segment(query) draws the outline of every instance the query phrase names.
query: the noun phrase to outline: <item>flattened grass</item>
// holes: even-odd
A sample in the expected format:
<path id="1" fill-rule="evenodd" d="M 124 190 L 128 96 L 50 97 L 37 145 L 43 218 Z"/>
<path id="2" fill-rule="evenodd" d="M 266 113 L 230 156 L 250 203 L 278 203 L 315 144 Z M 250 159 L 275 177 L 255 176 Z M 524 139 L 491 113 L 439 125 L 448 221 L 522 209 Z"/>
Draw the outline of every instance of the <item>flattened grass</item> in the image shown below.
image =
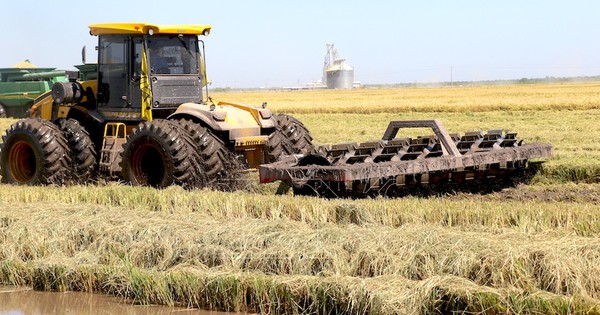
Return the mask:
<path id="1" fill-rule="evenodd" d="M 440 206 L 437 199 L 419 200 L 421 208 L 442 214 L 436 219 L 421 218 L 424 223 L 406 222 L 398 226 L 381 224 L 383 214 L 377 211 L 375 200 L 357 204 L 368 209 L 372 222 L 358 225 L 325 221 L 309 222 L 282 217 L 275 219 L 252 218 L 253 209 L 227 206 L 229 193 L 212 193 L 213 205 L 227 210 L 212 213 L 193 209 L 172 210 L 177 204 L 153 211 L 142 205 L 106 205 L 101 203 L 13 201 L 7 193 L 0 198 L 13 206 L 1 214 L 0 281 L 10 284 L 27 285 L 46 290 L 80 290 L 118 294 L 142 303 L 174 304 L 223 310 L 244 310 L 280 313 L 308 312 L 341 313 L 405 313 L 460 310 L 477 312 L 487 309 L 497 312 L 582 312 L 593 310 L 600 301 L 600 280 L 597 262 L 600 257 L 600 244 L 596 232 L 589 236 L 578 236 L 572 231 L 588 217 L 566 216 L 538 221 L 536 213 L 547 212 L 546 205 L 522 213 L 522 218 L 507 225 L 485 218 L 503 211 L 520 211 L 517 202 L 490 202 L 477 220 L 451 223 L 443 218 L 450 212 L 467 212 L 456 219 L 469 218 L 467 207 L 460 200 L 451 200 Z M 322 214 L 334 216 L 335 209 L 348 203 L 307 199 L 300 202 L 321 202 Z M 163 194 L 165 204 L 191 192 L 147 190 Z M 416 212 L 411 200 L 395 200 L 394 209 Z M 299 202 L 290 196 L 272 197 L 271 202 Z M 578 209 L 578 203 L 559 204 L 564 214 L 570 208 Z M 58 188 L 64 193 L 48 192 L 48 197 L 68 194 L 72 188 Z M 227 211 L 247 212 L 251 217 L 227 215 Z M 211 192 L 196 192 L 194 197 Z M 236 199 L 245 199 L 251 196 L 241 195 Z M 584 211 L 599 211 L 582 207 Z"/>
<path id="2" fill-rule="evenodd" d="M 223 221 L 238 219 L 275 221 L 283 219 L 314 225 L 330 223 L 365 225 L 378 224 L 391 227 L 399 227 L 406 224 L 433 224 L 441 226 L 456 227 L 466 230 L 477 229 L 481 226 L 492 229 L 508 228 L 527 233 L 553 233 L 560 235 L 600 236 L 600 184 L 570 184 L 523 186 L 490 195 L 460 195 L 426 199 L 414 197 L 394 199 L 379 198 L 362 200 L 326 199 L 307 197 L 275 196 L 274 191 L 264 192 L 268 195 L 241 192 L 227 193 L 205 190 L 187 191 L 179 187 L 173 187 L 163 190 L 130 186 L 113 183 L 105 186 L 37 187 L 21 187 L 9 185 L 0 185 L 0 209 L 10 209 L 17 203 L 24 213 L 37 209 L 26 204 L 45 204 L 51 205 L 60 204 L 59 208 L 70 208 L 78 205 L 119 207 L 125 209 L 139 209 L 176 214 L 187 213 L 206 216 Z M 49 209 L 46 215 L 51 216 L 53 212 Z"/>
<path id="3" fill-rule="evenodd" d="M 115 267 L 72 265 L 62 263 L 30 264 L 4 264 L 0 270 L 0 276 L 8 275 L 21 281 L 15 283 L 29 283 L 30 271 L 39 279 L 51 280 L 55 289 L 103 292 L 127 297 L 139 303 L 176 305 L 230 311 L 246 311 L 277 314 L 300 314 L 315 313 L 338 314 L 422 314 L 459 312 L 505 314 L 572 314 L 585 313 L 594 314 L 599 311 L 596 300 L 581 296 L 570 298 L 545 292 L 531 292 L 515 288 L 495 289 L 478 285 L 461 278 L 450 276 L 434 277 L 428 280 L 416 281 L 392 276 L 364 279 L 350 277 L 282 276 L 253 273 L 235 273 L 205 272 L 197 270 L 180 270 L 161 272 L 141 269 L 129 266 Z"/>

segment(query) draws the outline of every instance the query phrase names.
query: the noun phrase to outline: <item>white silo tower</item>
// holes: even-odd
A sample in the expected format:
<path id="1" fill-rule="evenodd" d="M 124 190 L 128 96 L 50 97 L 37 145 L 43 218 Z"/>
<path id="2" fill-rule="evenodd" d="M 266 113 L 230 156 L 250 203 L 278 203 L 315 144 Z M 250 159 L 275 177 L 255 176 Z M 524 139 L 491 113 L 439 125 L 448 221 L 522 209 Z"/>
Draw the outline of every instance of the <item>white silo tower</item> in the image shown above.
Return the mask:
<path id="1" fill-rule="evenodd" d="M 333 44 L 326 44 L 327 50 L 324 63 L 323 74 L 323 83 L 330 89 L 350 89 L 353 87 L 354 75 L 354 69 L 343 59 L 339 58 L 337 50 Z"/>

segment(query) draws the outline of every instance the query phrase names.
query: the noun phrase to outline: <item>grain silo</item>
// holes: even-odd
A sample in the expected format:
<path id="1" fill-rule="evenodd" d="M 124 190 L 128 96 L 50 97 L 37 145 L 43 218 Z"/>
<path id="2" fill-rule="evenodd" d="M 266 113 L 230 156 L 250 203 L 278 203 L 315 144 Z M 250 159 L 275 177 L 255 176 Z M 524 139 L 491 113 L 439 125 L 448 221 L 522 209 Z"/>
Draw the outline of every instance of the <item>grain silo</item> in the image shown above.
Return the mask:
<path id="1" fill-rule="evenodd" d="M 354 75 L 354 71 L 352 67 L 346 63 L 345 59 L 342 59 L 338 57 L 337 49 L 335 49 L 333 44 L 327 44 L 327 51 L 324 64 L 323 83 L 330 89 L 350 89 L 353 87 Z"/>

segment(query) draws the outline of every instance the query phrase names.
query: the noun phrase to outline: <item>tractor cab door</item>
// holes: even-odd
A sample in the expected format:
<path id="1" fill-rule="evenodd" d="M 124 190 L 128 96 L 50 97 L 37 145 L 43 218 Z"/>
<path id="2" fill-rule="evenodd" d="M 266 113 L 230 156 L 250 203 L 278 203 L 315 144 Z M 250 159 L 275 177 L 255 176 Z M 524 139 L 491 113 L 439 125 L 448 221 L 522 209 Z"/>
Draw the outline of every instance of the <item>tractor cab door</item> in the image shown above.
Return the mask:
<path id="1" fill-rule="evenodd" d="M 141 37 L 133 37 L 130 48 L 131 50 L 131 57 L 132 63 L 130 67 L 130 71 L 131 75 L 130 80 L 131 84 L 129 93 L 130 105 L 135 108 L 140 108 L 142 100 L 141 86 L 142 64 L 142 47 L 143 43 Z"/>
<path id="2" fill-rule="evenodd" d="M 180 105 L 184 103 L 200 103 L 203 101 L 201 76 L 199 63 L 200 57 L 197 37 L 192 35 L 157 35 L 148 37 L 147 43 L 149 55 L 149 72 L 152 95 L 152 107 L 159 110 L 163 109 L 173 111 Z"/>
<path id="3" fill-rule="evenodd" d="M 140 80 L 142 52 L 142 38 L 123 35 L 102 35 L 99 40 L 98 89 L 98 106 L 101 108 L 109 108 L 112 110 L 119 110 L 128 111 L 129 108 L 138 112 L 141 105 L 141 99 Z"/>

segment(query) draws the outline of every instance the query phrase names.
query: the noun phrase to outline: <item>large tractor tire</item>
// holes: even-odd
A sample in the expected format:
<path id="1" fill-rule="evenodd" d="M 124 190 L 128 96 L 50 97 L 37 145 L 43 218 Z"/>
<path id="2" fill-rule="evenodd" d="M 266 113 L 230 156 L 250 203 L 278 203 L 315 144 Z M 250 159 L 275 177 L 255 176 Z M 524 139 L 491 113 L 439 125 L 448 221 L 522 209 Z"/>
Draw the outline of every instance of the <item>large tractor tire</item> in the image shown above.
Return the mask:
<path id="1" fill-rule="evenodd" d="M 207 180 L 207 184 L 212 187 L 223 190 L 233 190 L 237 188 L 239 178 L 244 168 L 242 163 L 238 157 L 232 152 L 228 150 L 223 142 L 206 128 L 190 120 L 182 119 L 178 121 L 181 127 L 190 135 L 198 154 L 202 168 Z"/>
<path id="2" fill-rule="evenodd" d="M 287 155 L 294 154 L 293 145 L 290 140 L 286 137 L 281 129 L 278 126 L 275 131 L 269 136 L 269 140 L 265 147 L 265 163 L 272 163 L 277 161 L 281 156 Z"/>
<path id="3" fill-rule="evenodd" d="M 181 126 L 191 137 L 198 151 L 197 151 L 200 157 L 203 168 L 208 179 L 214 179 L 220 173 L 225 171 L 225 158 L 227 150 L 224 146 L 224 144 L 207 129 L 198 124 L 186 119 L 182 119 L 178 121 Z"/>
<path id="4" fill-rule="evenodd" d="M 38 118 L 22 119 L 10 126 L 3 138 L 3 146 L 0 156 L 0 162 L 2 182 L 6 183 L 26 185 L 45 185 L 52 184 L 59 185 L 68 183 L 72 180 L 71 161 L 71 153 L 67 140 L 57 126 L 46 120 Z"/>
<path id="5" fill-rule="evenodd" d="M 157 188 L 163 188 L 175 184 L 186 186 L 195 186 L 198 178 L 197 161 L 197 155 L 189 140 L 187 134 L 177 123 L 161 119 L 140 123 L 128 137 L 123 149 L 121 165 L 123 178 L 136 186 L 151 186 Z"/>
<path id="6" fill-rule="evenodd" d="M 307 154 L 313 151 L 312 138 L 308 130 L 300 121 L 291 116 L 284 114 L 274 114 L 277 124 L 274 132 L 270 135 L 269 140 L 265 148 L 265 163 L 272 163 L 277 161 L 281 156 L 293 154 Z"/>
<path id="7" fill-rule="evenodd" d="M 278 125 L 282 132 L 285 137 L 291 142 L 292 146 L 292 154 L 305 154 L 310 153 L 313 148 L 312 141 L 313 140 L 310 134 L 308 129 L 300 121 L 293 117 L 285 114 L 275 114 L 274 117 L 276 118 Z"/>
<path id="8" fill-rule="evenodd" d="M 62 132 L 68 142 L 70 148 L 73 167 L 76 182 L 81 183 L 87 182 L 96 171 L 97 164 L 95 147 L 88 132 L 85 129 L 77 120 L 61 118 L 54 122 Z"/>

